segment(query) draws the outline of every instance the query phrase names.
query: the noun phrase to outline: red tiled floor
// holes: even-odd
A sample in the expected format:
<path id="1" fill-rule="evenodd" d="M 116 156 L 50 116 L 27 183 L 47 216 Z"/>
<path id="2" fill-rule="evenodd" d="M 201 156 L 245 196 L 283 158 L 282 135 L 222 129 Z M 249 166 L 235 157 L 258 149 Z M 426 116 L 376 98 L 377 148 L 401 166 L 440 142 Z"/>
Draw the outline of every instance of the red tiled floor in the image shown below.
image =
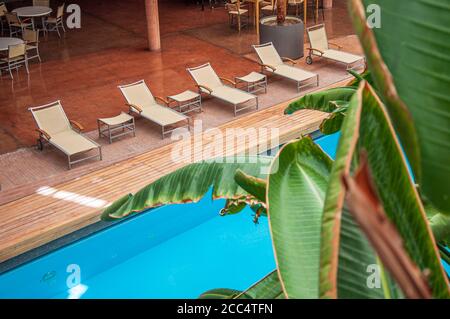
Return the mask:
<path id="1" fill-rule="evenodd" d="M 223 8 L 202 11 L 195 5 L 185 5 L 183 1 L 160 1 L 160 20 L 162 39 L 162 52 L 154 53 L 146 50 L 144 2 L 140 0 L 121 1 L 117 0 L 80 0 L 72 2 L 79 3 L 82 9 L 82 28 L 78 30 L 69 30 L 64 39 L 59 40 L 54 33 L 40 43 L 41 53 L 43 60 L 42 64 L 33 62 L 28 78 L 22 69 L 12 82 L 5 74 L 0 79 L 0 153 L 10 152 L 18 148 L 32 145 L 35 141 L 36 135 L 34 131 L 35 125 L 27 108 L 60 99 L 69 117 L 83 123 L 87 130 L 96 129 L 96 118 L 112 116 L 125 109 L 121 95 L 117 89 L 117 85 L 145 79 L 155 95 L 168 95 L 193 87 L 193 83 L 185 70 L 186 67 L 210 61 L 218 73 L 227 77 L 244 74 L 256 69 L 256 64 L 243 56 L 254 40 L 251 29 L 239 37 L 236 32 L 226 25 L 227 15 Z M 326 23 L 330 37 L 352 34 L 343 0 L 336 2 L 336 8 L 326 11 Z M 220 29 L 222 25 L 224 34 L 230 34 L 218 41 L 217 33 Z"/>

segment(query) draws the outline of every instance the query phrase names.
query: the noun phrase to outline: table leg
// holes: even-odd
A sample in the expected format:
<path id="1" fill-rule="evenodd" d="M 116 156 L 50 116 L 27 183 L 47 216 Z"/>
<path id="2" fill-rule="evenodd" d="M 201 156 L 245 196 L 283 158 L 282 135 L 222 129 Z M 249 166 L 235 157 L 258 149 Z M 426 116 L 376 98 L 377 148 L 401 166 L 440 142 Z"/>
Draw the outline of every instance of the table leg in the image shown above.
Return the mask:
<path id="1" fill-rule="evenodd" d="M 41 18 L 42 28 L 44 32 L 44 35 L 47 34 L 47 29 L 45 23 L 45 18 L 44 16 Z"/>

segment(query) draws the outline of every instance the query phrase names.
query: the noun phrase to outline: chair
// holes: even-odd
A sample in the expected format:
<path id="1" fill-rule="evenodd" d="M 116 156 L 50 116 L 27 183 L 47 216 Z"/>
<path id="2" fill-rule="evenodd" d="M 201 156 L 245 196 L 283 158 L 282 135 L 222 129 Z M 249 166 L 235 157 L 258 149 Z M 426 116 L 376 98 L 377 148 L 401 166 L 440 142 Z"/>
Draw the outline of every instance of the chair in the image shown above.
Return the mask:
<path id="1" fill-rule="evenodd" d="M 0 59 L 0 63 L 1 61 L 5 66 L 0 69 L 8 70 L 12 80 L 13 78 L 12 69 L 16 69 L 18 73 L 18 69 L 21 65 L 25 65 L 27 74 L 29 73 L 28 65 L 28 61 L 26 51 L 26 43 L 21 43 L 23 44 L 11 45 L 8 48 L 8 52 L 6 57 Z"/>
<path id="2" fill-rule="evenodd" d="M 293 66 L 297 63 L 291 59 L 280 56 L 271 42 L 259 45 L 253 45 L 259 59 L 262 72 L 266 72 L 280 76 L 297 82 L 297 91 L 304 87 L 314 84 L 319 85 L 319 75 L 301 69 Z M 285 64 L 284 61 L 291 63 L 292 65 Z"/>
<path id="3" fill-rule="evenodd" d="M 82 134 L 83 127 L 78 122 L 69 120 L 64 111 L 60 101 L 56 101 L 45 105 L 29 108 L 38 127 L 37 132 L 39 133 L 38 144 L 38 148 L 42 150 L 45 142 L 55 147 L 66 155 L 68 160 L 68 168 L 71 169 L 73 164 L 93 158 L 98 158 L 102 161 L 102 153 L 101 146 Z M 74 156 L 78 157 L 84 155 L 89 152 L 97 150 L 98 154 L 90 155 L 77 159 L 73 160 Z"/>
<path id="4" fill-rule="evenodd" d="M 353 69 L 359 66 L 365 66 L 365 57 L 352 54 L 345 52 L 340 50 L 342 46 L 332 43 L 328 41 L 324 23 L 306 29 L 310 43 L 309 54 L 306 58 L 307 64 L 313 64 L 313 56 L 318 56 L 327 59 L 346 64 L 347 69 Z M 337 50 L 329 49 L 329 45 L 333 45 L 339 49 Z"/>
<path id="5" fill-rule="evenodd" d="M 38 58 L 39 62 L 41 62 L 41 60 L 39 50 L 39 31 L 26 29 L 23 33 L 22 38 L 26 44 L 27 58 L 29 60 L 36 58 Z M 30 55 L 29 52 L 34 50 L 35 51 L 35 55 Z"/>
<path id="6" fill-rule="evenodd" d="M 5 16 L 8 11 L 8 10 L 4 2 L 0 2 L 0 19 L 1 33 L 3 36 L 4 32 L 4 20 L 6 20 L 6 18 Z"/>
<path id="7" fill-rule="evenodd" d="M 26 29 L 32 29 L 32 24 L 31 22 L 27 22 L 25 21 L 30 21 L 29 19 L 25 20 L 21 20 L 16 13 L 8 12 L 5 13 L 6 20 L 7 20 L 10 32 L 10 37 L 12 37 L 21 33 Z"/>
<path id="8" fill-rule="evenodd" d="M 50 0 L 33 0 L 33 6 L 41 6 L 50 7 Z"/>
<path id="9" fill-rule="evenodd" d="M 45 23 L 45 29 L 48 31 L 56 31 L 59 37 L 61 37 L 61 35 L 59 31 L 60 26 L 65 34 L 66 31 L 64 27 L 64 15 L 65 3 L 61 4 L 63 5 L 58 6 L 56 13 L 56 16 L 52 16 L 47 18 L 44 23 Z"/>
<path id="10" fill-rule="evenodd" d="M 300 13 L 300 9 L 304 8 L 303 7 L 302 5 L 303 5 L 305 0 L 288 0 L 287 5 L 288 5 L 288 9 L 292 7 L 296 8 L 295 9 L 295 16 L 298 17 L 299 17 Z"/>
<path id="11" fill-rule="evenodd" d="M 126 100 L 130 115 L 133 112 L 138 114 L 144 118 L 161 126 L 161 131 L 163 140 L 165 135 L 175 130 L 174 128 L 168 131 L 164 130 L 166 126 L 173 126 L 180 122 L 186 121 L 188 123 L 184 127 L 190 128 L 189 123 L 189 117 L 186 116 L 175 111 L 168 107 L 169 103 L 164 99 L 160 97 L 154 97 L 143 79 L 142 80 L 131 84 L 118 86 Z M 164 105 L 164 106 L 158 104 L 158 101 Z"/>
<path id="12" fill-rule="evenodd" d="M 323 0 L 311 0 L 314 7 L 314 20 L 316 24 L 318 21 L 319 10 L 321 10 L 322 14 L 322 18 L 324 22 L 325 21 L 324 6 Z"/>
<path id="13" fill-rule="evenodd" d="M 237 107 L 254 99 L 256 103 L 256 109 L 258 109 L 258 97 L 254 95 L 235 88 L 236 84 L 234 81 L 224 78 L 219 78 L 209 63 L 207 63 L 196 67 L 186 69 L 195 81 L 200 93 L 205 93 L 233 105 L 234 107 L 234 117 L 239 112 L 243 110 L 255 106 L 250 105 L 239 108 Z M 223 82 L 233 85 L 233 87 L 227 86 Z"/>
<path id="14" fill-rule="evenodd" d="M 240 0 L 234 0 L 236 1 L 231 1 L 226 3 L 226 8 L 228 12 L 229 19 L 229 23 L 232 27 L 235 19 L 240 34 L 242 27 L 248 26 L 249 21 L 250 17 L 248 8 L 244 8 L 243 4 L 242 6 Z"/>
<path id="15" fill-rule="evenodd" d="M 260 10 L 262 14 L 262 16 L 270 16 L 275 14 L 277 9 L 277 0 L 274 0 L 273 3 L 274 4 L 265 4 L 264 2 L 260 8 Z"/>

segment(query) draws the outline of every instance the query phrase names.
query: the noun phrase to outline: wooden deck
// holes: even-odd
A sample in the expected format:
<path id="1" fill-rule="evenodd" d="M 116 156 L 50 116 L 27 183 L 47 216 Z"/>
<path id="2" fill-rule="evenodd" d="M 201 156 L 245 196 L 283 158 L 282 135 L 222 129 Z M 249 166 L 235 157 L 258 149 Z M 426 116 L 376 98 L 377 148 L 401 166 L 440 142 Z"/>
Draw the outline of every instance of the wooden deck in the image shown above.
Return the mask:
<path id="1" fill-rule="evenodd" d="M 176 142 L 88 174 L 68 182 L 46 188 L 45 185 L 33 194 L 0 206 L 0 262 L 7 260 L 98 221 L 101 213 L 105 206 L 127 193 L 133 193 L 153 181 L 179 168 L 186 164 L 174 162 L 171 158 L 172 148 L 181 142 Z M 258 112 L 243 116 L 219 127 L 223 131 L 229 128 L 258 128 L 262 127 L 279 129 L 279 142 L 283 143 L 307 133 L 317 130 L 320 123 L 326 115 L 320 112 L 306 110 L 298 112 L 291 116 L 284 116 L 283 112 L 289 101 Z M 234 153 L 242 153 L 257 146 L 254 141 L 243 139 L 242 143 L 236 143 Z M 264 149 L 266 142 L 262 141 L 260 150 Z M 205 140 L 203 146 L 212 142 Z M 332 86 L 343 85 L 342 81 Z"/>

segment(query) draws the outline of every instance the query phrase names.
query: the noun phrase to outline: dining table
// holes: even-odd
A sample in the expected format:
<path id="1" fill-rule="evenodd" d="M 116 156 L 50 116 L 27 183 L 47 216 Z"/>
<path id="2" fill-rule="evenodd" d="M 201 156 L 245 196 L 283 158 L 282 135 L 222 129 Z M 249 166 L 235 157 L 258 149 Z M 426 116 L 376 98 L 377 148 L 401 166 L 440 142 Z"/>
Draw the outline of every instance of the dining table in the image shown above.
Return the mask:
<path id="1" fill-rule="evenodd" d="M 45 31 L 45 20 L 44 22 L 45 17 L 51 14 L 53 10 L 49 7 L 43 6 L 26 6 L 24 7 L 20 7 L 13 10 L 12 12 L 17 14 L 18 17 L 25 18 L 30 18 L 31 20 L 33 30 L 35 30 L 35 23 L 34 19 L 37 18 L 41 18 L 42 20 L 42 24 Z"/>
<path id="2" fill-rule="evenodd" d="M 0 37 L 0 51 L 7 51 L 9 47 L 9 46 L 14 45 L 21 44 L 25 42 L 22 39 L 13 37 Z"/>

